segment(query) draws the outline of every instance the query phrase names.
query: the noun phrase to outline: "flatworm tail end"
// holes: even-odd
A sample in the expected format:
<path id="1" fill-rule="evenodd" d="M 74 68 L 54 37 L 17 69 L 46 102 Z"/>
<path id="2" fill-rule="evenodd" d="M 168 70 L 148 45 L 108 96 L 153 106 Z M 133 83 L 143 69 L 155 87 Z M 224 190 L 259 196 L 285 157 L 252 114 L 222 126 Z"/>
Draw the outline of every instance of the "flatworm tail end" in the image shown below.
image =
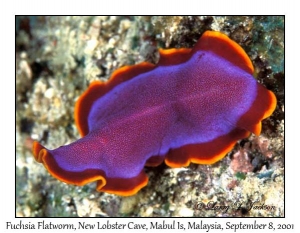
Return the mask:
<path id="1" fill-rule="evenodd" d="M 97 81 L 92 82 L 87 90 L 80 96 L 75 105 L 74 116 L 76 125 L 79 131 L 81 136 L 87 135 L 89 131 L 88 121 L 88 117 L 93 104 L 99 98 L 107 93 L 111 90 L 116 86 L 121 83 L 131 79 L 142 73 L 152 70 L 155 66 L 150 63 L 144 62 L 139 64 L 131 66 L 125 66 L 115 71 L 107 82 Z"/>
<path id="2" fill-rule="evenodd" d="M 265 112 L 262 118 L 263 119 L 265 119 L 272 115 L 273 111 L 274 112 L 277 105 L 277 99 L 275 95 L 272 91 L 267 90 L 266 97 L 268 100 L 268 107 Z"/>
<path id="3" fill-rule="evenodd" d="M 240 119 L 237 124 L 238 127 L 242 128 L 251 132 L 255 134 L 255 135 L 259 135 L 261 131 L 261 121 L 266 118 L 270 116 L 274 111 L 276 107 L 277 103 L 277 101 L 276 97 L 273 92 L 269 91 L 265 87 L 258 83 L 257 86 L 257 95 L 255 100 L 250 108 Z"/>
<path id="4" fill-rule="evenodd" d="M 237 140 L 248 137 L 251 134 L 245 130 L 241 129 L 235 129 L 230 133 L 219 137 L 209 142 L 200 144 L 192 144 L 184 146 L 180 148 L 171 150 L 167 155 L 165 161 L 166 164 L 171 167 L 177 167 L 188 166 L 191 162 L 199 164 L 212 164 L 220 160 L 225 157 L 228 152 L 232 150 L 237 141 Z"/>
<path id="5" fill-rule="evenodd" d="M 193 53 L 199 50 L 204 50 L 212 52 L 222 57 L 244 70 L 250 74 L 253 74 L 254 70 L 253 64 L 248 56 L 241 46 L 231 39 L 226 35 L 220 32 L 212 31 L 206 31 L 201 37 L 194 47 L 192 53 Z"/>
<path id="6" fill-rule="evenodd" d="M 261 121 L 268 117 L 272 114 L 276 107 L 276 98 L 273 92 L 270 91 L 260 84 L 258 84 L 257 92 L 257 96 L 254 102 L 250 108 L 240 119 L 237 123 L 237 127 L 232 131 L 228 134 L 222 136 L 209 142 L 201 144 L 193 144 L 184 146 L 180 148 L 171 150 L 167 155 L 165 161 L 168 166 L 173 167 L 177 167 L 188 166 L 191 162 L 199 164 L 212 164 L 218 161 L 224 157 L 234 146 L 238 140 L 245 138 L 249 136 L 251 132 L 257 135 L 259 135 L 261 131 Z"/>

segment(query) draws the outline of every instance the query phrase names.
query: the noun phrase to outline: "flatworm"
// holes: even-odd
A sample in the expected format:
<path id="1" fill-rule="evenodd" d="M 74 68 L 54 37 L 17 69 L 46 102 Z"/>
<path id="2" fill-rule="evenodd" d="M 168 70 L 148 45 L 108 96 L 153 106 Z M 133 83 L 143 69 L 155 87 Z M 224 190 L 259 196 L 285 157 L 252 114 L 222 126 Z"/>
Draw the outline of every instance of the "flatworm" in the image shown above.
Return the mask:
<path id="1" fill-rule="evenodd" d="M 67 183 L 77 185 L 83 185 L 97 180 L 97 190 L 120 195 L 132 195 L 136 193 L 147 184 L 148 178 L 143 170 L 144 166 L 156 166 L 164 161 L 170 167 L 188 166 L 191 162 L 199 164 L 212 164 L 223 158 L 233 147 L 237 140 L 248 137 L 252 133 L 259 135 L 261 130 L 261 121 L 271 115 L 276 106 L 276 96 L 256 81 L 252 75 L 254 70 L 250 59 L 239 45 L 220 32 L 206 31 L 192 49 L 178 49 L 160 50 L 160 60 L 156 65 L 145 62 L 131 66 L 126 66 L 115 71 L 108 82 L 94 81 L 80 97 L 75 106 L 75 121 L 82 138 L 68 145 L 52 150 L 47 149 L 38 142 L 34 142 L 33 153 L 36 160 L 44 165 L 49 172 L 56 178 Z"/>

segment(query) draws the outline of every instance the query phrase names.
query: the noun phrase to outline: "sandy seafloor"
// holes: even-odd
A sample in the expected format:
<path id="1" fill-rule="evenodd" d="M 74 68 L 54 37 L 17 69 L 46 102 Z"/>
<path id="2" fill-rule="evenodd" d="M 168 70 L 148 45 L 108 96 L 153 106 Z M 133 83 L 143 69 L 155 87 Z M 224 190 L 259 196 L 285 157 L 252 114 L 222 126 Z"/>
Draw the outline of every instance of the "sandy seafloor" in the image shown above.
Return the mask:
<path id="1" fill-rule="evenodd" d="M 101 16 L 75 17 L 16 17 L 16 217 L 65 217 L 69 216 L 92 217 L 138 216 L 147 217 L 201 217 L 284 217 L 284 26 L 284 17 L 269 16 L 239 17 L 188 16 L 180 17 L 124 17 Z M 275 93 L 278 103 L 275 111 L 271 117 L 263 121 L 262 134 L 258 137 L 251 135 L 249 139 L 239 141 L 234 149 L 222 160 L 212 165 L 202 165 L 192 164 L 188 167 L 173 169 L 163 164 L 158 167 L 145 169 L 149 179 L 148 185 L 132 197 L 123 197 L 95 191 L 95 184 L 89 184 L 81 187 L 65 184 L 52 177 L 41 164 L 35 162 L 31 150 L 33 140 L 37 140 L 47 147 L 52 149 L 72 142 L 80 137 L 74 123 L 73 111 L 76 100 L 92 80 L 107 80 L 114 70 L 125 65 L 130 65 L 145 61 L 155 63 L 158 59 L 158 48 L 191 48 L 206 29 L 224 32 L 243 47 L 253 62 L 257 80 Z M 215 209 L 194 209 L 200 203 L 216 203 Z M 236 202 L 242 203 L 241 209 L 233 208 Z M 255 203 L 256 208 L 249 209 L 251 201 Z M 216 206 L 230 206 L 226 211 Z"/>

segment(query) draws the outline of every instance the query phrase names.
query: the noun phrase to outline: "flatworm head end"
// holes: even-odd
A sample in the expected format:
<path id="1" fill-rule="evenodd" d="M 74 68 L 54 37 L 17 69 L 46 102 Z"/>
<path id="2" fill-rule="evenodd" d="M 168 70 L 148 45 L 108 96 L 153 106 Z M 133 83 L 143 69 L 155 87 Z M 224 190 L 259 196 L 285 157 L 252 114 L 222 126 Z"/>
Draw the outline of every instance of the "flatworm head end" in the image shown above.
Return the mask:
<path id="1" fill-rule="evenodd" d="M 82 186 L 88 183 L 97 181 L 97 191 L 105 192 L 118 195 L 125 196 L 130 196 L 135 194 L 142 188 L 147 185 L 148 181 L 148 177 L 143 171 L 137 176 L 130 179 L 114 178 L 107 177 L 103 171 L 98 169 L 88 169 L 83 171 L 77 172 L 72 172 L 65 169 L 67 168 L 62 168 L 55 160 L 53 156 L 52 151 L 47 149 L 38 142 L 34 141 L 32 150 L 34 157 L 37 162 L 42 163 L 51 175 L 57 179 L 66 183 L 75 185 Z"/>

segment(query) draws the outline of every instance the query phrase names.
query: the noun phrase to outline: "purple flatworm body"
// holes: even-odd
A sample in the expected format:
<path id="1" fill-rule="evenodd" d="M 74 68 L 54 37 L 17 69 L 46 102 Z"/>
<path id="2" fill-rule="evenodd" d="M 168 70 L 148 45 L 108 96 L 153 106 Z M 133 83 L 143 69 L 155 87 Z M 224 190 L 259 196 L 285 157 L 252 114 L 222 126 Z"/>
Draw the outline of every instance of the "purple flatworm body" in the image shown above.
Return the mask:
<path id="1" fill-rule="evenodd" d="M 172 167 L 188 166 L 190 162 L 201 164 L 211 164 L 223 158 L 232 148 L 237 140 L 248 137 L 250 133 L 260 134 L 261 128 L 261 121 L 272 114 L 276 105 L 276 96 L 260 84 L 252 77 L 253 67 L 248 56 L 239 45 L 220 32 L 206 31 L 192 49 L 180 49 L 160 50 L 160 59 L 157 66 L 146 62 L 137 65 L 123 67 L 116 71 L 108 82 L 94 81 L 77 102 L 75 108 L 75 122 L 81 134 L 82 138 L 68 145 L 52 150 L 47 149 L 35 141 L 33 148 L 33 153 L 37 161 L 42 163 L 54 177 L 71 184 L 82 185 L 97 180 L 97 190 L 122 195 L 133 195 L 148 183 L 148 178 L 143 170 L 144 166 L 156 166 L 163 162 Z"/>

